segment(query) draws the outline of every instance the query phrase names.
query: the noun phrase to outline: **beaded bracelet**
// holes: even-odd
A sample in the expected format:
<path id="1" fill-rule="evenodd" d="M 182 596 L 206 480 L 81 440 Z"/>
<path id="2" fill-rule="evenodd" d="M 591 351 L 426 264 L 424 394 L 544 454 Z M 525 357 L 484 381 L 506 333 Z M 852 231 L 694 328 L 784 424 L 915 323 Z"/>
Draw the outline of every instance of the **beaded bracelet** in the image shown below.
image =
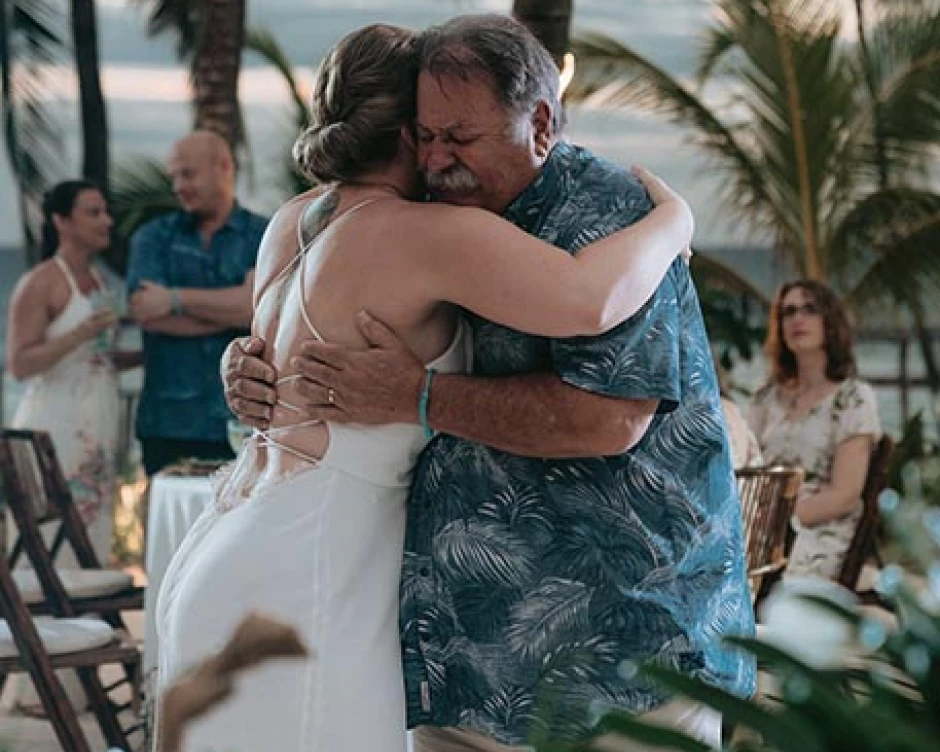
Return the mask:
<path id="1" fill-rule="evenodd" d="M 183 314 L 183 309 L 182 302 L 179 290 L 176 288 L 170 288 L 170 303 L 171 313 L 174 315 L 179 316 Z"/>
<path id="2" fill-rule="evenodd" d="M 428 411 L 431 388 L 436 369 L 428 367 L 427 370 L 423 388 L 419 398 L 418 410 L 420 423 L 427 438 L 433 438 L 437 433 L 429 426 L 428 419 Z"/>

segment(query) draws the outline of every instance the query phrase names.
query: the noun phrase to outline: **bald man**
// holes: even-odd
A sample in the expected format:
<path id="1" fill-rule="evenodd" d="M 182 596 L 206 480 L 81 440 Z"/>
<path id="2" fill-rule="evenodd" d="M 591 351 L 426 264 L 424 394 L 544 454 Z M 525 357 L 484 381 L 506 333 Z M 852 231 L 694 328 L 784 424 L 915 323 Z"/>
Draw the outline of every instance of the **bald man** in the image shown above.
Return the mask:
<path id="1" fill-rule="evenodd" d="M 148 476 L 183 458 L 224 459 L 233 456 L 227 441 L 227 421 L 232 417 L 225 403 L 218 362 L 228 343 L 251 326 L 253 269 L 267 220 L 239 206 L 235 198 L 235 165 L 229 145 L 219 136 L 207 131 L 196 131 L 175 144 L 166 166 L 180 209 L 145 224 L 132 237 L 127 279 L 131 314 L 144 330 L 145 378 L 136 420 L 136 433 L 141 442 L 144 463 Z"/>

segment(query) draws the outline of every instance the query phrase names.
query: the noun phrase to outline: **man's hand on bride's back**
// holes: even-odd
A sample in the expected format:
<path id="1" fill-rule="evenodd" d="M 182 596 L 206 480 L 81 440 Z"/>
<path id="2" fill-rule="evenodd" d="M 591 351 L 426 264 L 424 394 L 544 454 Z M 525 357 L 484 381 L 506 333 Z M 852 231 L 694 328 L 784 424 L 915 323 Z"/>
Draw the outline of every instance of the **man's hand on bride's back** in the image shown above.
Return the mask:
<path id="1" fill-rule="evenodd" d="M 259 429 L 267 429 L 270 420 L 272 409 L 276 401 L 275 381 L 277 377 L 276 370 L 260 358 L 264 351 L 264 341 L 258 337 L 250 336 L 235 339 L 230 343 L 221 360 L 221 374 L 225 390 L 226 400 L 230 408 L 241 422 Z"/>

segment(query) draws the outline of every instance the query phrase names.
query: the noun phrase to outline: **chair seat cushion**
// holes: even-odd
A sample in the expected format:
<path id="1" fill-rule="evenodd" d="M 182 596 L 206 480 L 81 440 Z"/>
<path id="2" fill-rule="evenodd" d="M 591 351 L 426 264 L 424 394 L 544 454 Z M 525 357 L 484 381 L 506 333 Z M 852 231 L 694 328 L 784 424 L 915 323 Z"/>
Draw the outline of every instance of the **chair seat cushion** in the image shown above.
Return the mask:
<path id="1" fill-rule="evenodd" d="M 56 569 L 68 595 L 72 598 L 102 597 L 118 593 L 131 587 L 133 583 L 132 575 L 123 571 L 104 569 Z M 35 604 L 44 602 L 44 595 L 35 571 L 27 568 L 13 571 L 14 581 L 24 601 L 28 604 Z"/>
<path id="2" fill-rule="evenodd" d="M 115 633 L 112 627 L 106 623 L 98 620 L 86 618 L 66 619 L 57 619 L 50 617 L 36 617 L 34 622 L 45 650 L 51 655 L 59 655 L 101 647 L 110 643 L 115 639 Z M 6 620 L 0 620 L 0 658 L 18 657 L 19 653 Z"/>

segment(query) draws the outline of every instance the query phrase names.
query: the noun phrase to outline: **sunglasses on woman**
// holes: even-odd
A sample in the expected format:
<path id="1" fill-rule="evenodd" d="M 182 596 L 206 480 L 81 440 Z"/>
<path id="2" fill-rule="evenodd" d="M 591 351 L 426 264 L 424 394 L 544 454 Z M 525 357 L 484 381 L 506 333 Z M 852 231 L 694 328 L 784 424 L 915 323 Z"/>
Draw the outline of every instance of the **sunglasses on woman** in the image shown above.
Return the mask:
<path id="1" fill-rule="evenodd" d="M 802 305 L 788 305 L 781 307 L 780 312 L 781 319 L 786 319 L 791 318 L 801 313 L 806 316 L 813 316 L 821 314 L 821 310 L 817 303 L 809 302 Z"/>

